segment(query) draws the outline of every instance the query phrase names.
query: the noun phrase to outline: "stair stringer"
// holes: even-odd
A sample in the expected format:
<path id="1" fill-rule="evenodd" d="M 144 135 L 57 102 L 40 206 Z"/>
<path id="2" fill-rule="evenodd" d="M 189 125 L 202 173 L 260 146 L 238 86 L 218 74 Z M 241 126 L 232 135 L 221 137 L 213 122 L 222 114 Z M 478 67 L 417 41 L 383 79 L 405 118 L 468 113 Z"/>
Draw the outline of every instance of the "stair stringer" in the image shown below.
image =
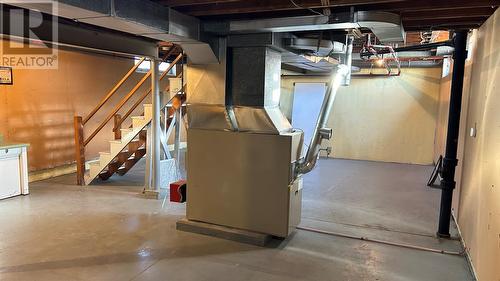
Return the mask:
<path id="1" fill-rule="evenodd" d="M 89 169 L 85 175 L 85 185 L 89 185 L 97 178 L 100 173 L 106 169 L 106 168 L 121 151 L 123 151 L 131 141 L 135 140 L 136 138 L 143 129 L 151 123 L 152 119 L 152 108 L 151 104 L 144 104 L 144 116 L 135 116 L 131 117 L 132 121 L 132 130 L 125 134 L 122 134 L 122 138 L 119 140 L 113 140 L 109 141 L 110 149 L 108 153 L 101 153 L 98 159 L 89 163 Z"/>

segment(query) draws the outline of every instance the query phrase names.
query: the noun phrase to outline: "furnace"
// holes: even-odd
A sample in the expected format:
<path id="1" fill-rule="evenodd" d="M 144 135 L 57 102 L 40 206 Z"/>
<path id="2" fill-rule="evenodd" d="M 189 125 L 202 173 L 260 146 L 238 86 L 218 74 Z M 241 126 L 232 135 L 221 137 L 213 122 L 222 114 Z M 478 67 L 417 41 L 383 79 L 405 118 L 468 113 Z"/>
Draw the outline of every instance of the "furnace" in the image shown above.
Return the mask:
<path id="1" fill-rule="evenodd" d="M 312 170 L 318 157 L 321 141 L 330 138 L 332 134 L 331 129 L 326 128 L 326 122 L 332 106 L 336 91 L 346 73 L 345 67 L 339 66 L 335 77 L 329 85 L 309 147 L 304 146 L 302 129 L 293 128 L 279 108 L 281 65 L 281 49 L 263 44 L 249 47 L 239 41 L 249 42 L 252 35 L 248 37 L 239 35 L 237 39 L 230 39 L 223 55 L 223 62 L 219 65 L 201 68 L 194 66 L 188 68 L 187 79 L 191 89 L 188 102 L 188 139 L 189 147 L 187 153 L 187 209 L 186 216 L 188 220 L 286 238 L 300 222 L 302 194 L 302 175 Z"/>

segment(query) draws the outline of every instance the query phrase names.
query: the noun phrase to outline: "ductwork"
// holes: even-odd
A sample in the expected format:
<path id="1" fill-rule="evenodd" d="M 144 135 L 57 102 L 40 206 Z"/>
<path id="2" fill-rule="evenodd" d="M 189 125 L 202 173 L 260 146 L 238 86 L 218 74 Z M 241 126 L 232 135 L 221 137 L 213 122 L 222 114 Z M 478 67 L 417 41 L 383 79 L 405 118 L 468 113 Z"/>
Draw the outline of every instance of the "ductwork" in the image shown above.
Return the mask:
<path id="1" fill-rule="evenodd" d="M 347 72 L 344 77 L 342 85 L 345 86 L 349 86 L 351 81 L 352 67 L 352 54 L 353 50 L 354 36 L 348 34 L 346 42 L 347 41 L 345 57 L 345 63 L 347 70 Z"/>
<path id="2" fill-rule="evenodd" d="M 183 49 L 188 55 L 192 63 L 203 64 L 218 63 L 218 58 L 208 43 L 202 41 L 200 29 L 200 21 L 196 18 L 182 14 L 174 10 L 151 1 L 139 0 L 129 0 L 125 1 L 113 0 L 60 0 L 53 1 L 56 8 L 48 10 L 50 7 L 46 5 L 29 2 L 15 2 L 14 5 L 28 9 L 40 10 L 42 12 L 65 18 L 131 34 L 150 38 L 162 41 L 168 41 L 181 45 Z"/>
<path id="3" fill-rule="evenodd" d="M 232 47 L 240 47 L 267 46 L 279 51 L 281 54 L 281 63 L 287 65 L 314 72 L 331 72 L 339 62 L 330 57 L 326 58 L 329 54 L 337 54 L 341 55 L 345 54 L 346 49 L 345 44 L 340 42 L 327 40 L 321 40 L 318 48 L 318 40 L 307 38 L 301 38 L 289 33 L 282 33 L 269 32 L 265 33 L 239 34 L 231 34 L 227 36 L 228 40 L 228 45 Z"/>
<path id="4" fill-rule="evenodd" d="M 346 65 L 339 65 L 331 81 L 328 85 L 319 114 L 317 122 L 314 130 L 313 135 L 306 154 L 305 157 L 299 160 L 295 168 L 295 177 L 310 172 L 315 166 L 318 158 L 323 138 L 329 140 L 332 136 L 332 130 L 326 126 L 335 100 L 336 94 L 338 89 L 345 79 L 345 77 L 350 72 Z"/>
<path id="5" fill-rule="evenodd" d="M 252 20 L 237 20 L 225 22 L 212 22 L 204 23 L 203 27 L 204 31 L 220 34 L 224 34 L 276 32 L 316 31 L 321 30 L 365 28 L 370 29 L 382 43 L 391 42 L 404 42 L 405 37 L 405 33 L 401 23 L 401 17 L 397 14 L 385 12 L 359 11 L 352 13 L 345 13 L 333 14 L 329 16 L 309 16 L 295 17 L 275 18 Z"/>
<path id="6" fill-rule="evenodd" d="M 332 57 L 333 54 L 342 55 L 346 52 L 345 44 L 340 42 L 328 40 L 322 40 L 307 38 L 302 38 L 292 35 L 287 38 L 283 39 L 283 43 L 286 50 L 282 52 L 282 63 L 308 71 L 317 72 L 331 72 L 338 63 L 338 60 Z"/>
<path id="7" fill-rule="evenodd" d="M 209 69 L 187 68 L 188 85 L 192 90 L 188 100 L 188 118 L 189 128 L 196 129 L 242 132 L 277 135 L 291 132 L 291 125 L 281 111 L 279 107 L 281 71 L 281 53 L 267 45 L 266 41 L 261 41 L 261 46 L 240 46 L 241 41 L 233 39 L 229 46 L 228 53 L 223 55 L 224 61 L 219 66 Z M 225 84 L 224 90 L 209 88 L 217 81 Z M 223 76 L 227 71 L 227 76 Z"/>
<path id="8" fill-rule="evenodd" d="M 321 40 L 310 38 L 305 38 L 293 37 L 285 39 L 285 43 L 284 43 L 286 47 L 300 53 L 314 53 L 315 55 L 324 57 L 333 54 L 340 54 L 345 52 L 345 44 L 339 42 L 327 40 Z"/>

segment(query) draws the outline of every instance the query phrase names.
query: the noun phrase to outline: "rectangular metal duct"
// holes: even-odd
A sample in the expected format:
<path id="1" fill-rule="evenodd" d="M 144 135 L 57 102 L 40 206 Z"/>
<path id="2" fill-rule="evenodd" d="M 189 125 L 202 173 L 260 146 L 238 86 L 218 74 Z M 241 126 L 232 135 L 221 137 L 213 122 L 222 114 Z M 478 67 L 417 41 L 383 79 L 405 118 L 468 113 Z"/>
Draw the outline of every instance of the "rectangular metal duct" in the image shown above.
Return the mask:
<path id="1" fill-rule="evenodd" d="M 251 33 L 274 32 L 286 32 L 309 31 L 341 29 L 368 28 L 378 37 L 381 42 L 403 42 L 405 37 L 400 16 L 393 13 L 383 12 L 359 11 L 352 13 L 343 13 L 333 14 L 329 16 L 311 16 L 293 17 L 275 18 L 252 20 L 238 20 L 230 21 L 225 23 L 215 22 L 204 23 L 204 31 L 222 34 L 232 34 L 239 33 L 246 34 Z"/>
<path id="2" fill-rule="evenodd" d="M 36 33 L 23 34 L 23 32 L 19 33 L 15 30 L 9 28 L 4 25 L 1 30 L 2 37 L 11 40 L 16 40 L 23 43 L 27 39 L 35 40 L 34 42 L 42 41 L 49 46 L 63 48 L 74 48 L 82 50 L 132 58 L 137 55 L 151 57 L 156 56 L 158 52 L 156 44 L 152 41 L 134 36 L 129 36 L 106 30 L 95 28 L 92 26 L 85 25 L 85 28 L 68 20 L 59 20 L 57 24 L 57 34 L 53 34 L 53 23 L 57 20 L 52 17 L 44 17 L 43 21 L 51 23 L 41 25 L 37 28 Z M 12 19 L 18 19 L 17 23 L 23 20 L 23 13 L 10 13 L 8 16 Z M 37 14 L 33 13 L 29 13 L 29 18 L 31 22 L 35 22 L 39 19 Z M 3 9 L 0 13 L 0 17 L 7 18 L 8 9 Z"/>
<path id="3" fill-rule="evenodd" d="M 232 35 L 221 42 L 221 65 L 208 65 L 204 67 L 188 66 L 186 74 L 189 95 L 188 102 L 188 120 L 190 128 L 199 129 L 227 130 L 241 132 L 248 132 L 270 134 L 280 134 L 291 130 L 290 124 L 279 108 L 281 73 L 281 50 L 281 40 L 271 34 Z"/>
<path id="4" fill-rule="evenodd" d="M 125 1 L 113 0 L 59 0 L 54 2 L 57 8 L 53 10 L 47 10 L 47 5 L 42 5 L 30 2 L 22 3 L 15 3 L 15 5 L 23 8 L 39 10 L 46 13 L 105 28 L 119 31 L 131 34 L 150 38 L 161 41 L 168 41 L 181 45 L 192 61 L 194 63 L 206 64 L 219 62 L 211 47 L 205 42 L 201 42 L 200 29 L 200 21 L 196 18 L 185 15 L 154 2 L 146 0 L 129 0 Z"/>
<path id="5" fill-rule="evenodd" d="M 235 106 L 276 106 L 279 104 L 281 60 L 281 54 L 268 47 L 243 47 L 239 48 L 232 48 L 231 53 L 231 64 L 232 74 L 229 82 L 230 94 L 227 98 L 231 98 L 231 104 Z"/>

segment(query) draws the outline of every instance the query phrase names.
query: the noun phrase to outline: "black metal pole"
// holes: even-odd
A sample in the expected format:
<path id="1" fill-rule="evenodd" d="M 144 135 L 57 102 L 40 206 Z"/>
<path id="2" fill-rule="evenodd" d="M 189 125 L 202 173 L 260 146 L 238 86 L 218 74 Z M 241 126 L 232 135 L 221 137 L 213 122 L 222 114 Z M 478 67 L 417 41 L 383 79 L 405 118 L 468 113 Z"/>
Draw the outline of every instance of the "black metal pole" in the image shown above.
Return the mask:
<path id="1" fill-rule="evenodd" d="M 439 223 L 437 235 L 440 237 L 450 237 L 450 231 L 449 233 L 453 193 L 456 184 L 455 179 L 455 170 L 458 162 L 457 155 L 458 142 L 462 96 L 465 62 L 467 54 L 466 47 L 467 35 L 467 31 L 456 31 L 453 41 L 454 45 L 454 58 L 449 109 L 448 123 L 445 155 L 443 159 L 441 188 L 442 188 L 441 202 L 439 219 Z"/>

